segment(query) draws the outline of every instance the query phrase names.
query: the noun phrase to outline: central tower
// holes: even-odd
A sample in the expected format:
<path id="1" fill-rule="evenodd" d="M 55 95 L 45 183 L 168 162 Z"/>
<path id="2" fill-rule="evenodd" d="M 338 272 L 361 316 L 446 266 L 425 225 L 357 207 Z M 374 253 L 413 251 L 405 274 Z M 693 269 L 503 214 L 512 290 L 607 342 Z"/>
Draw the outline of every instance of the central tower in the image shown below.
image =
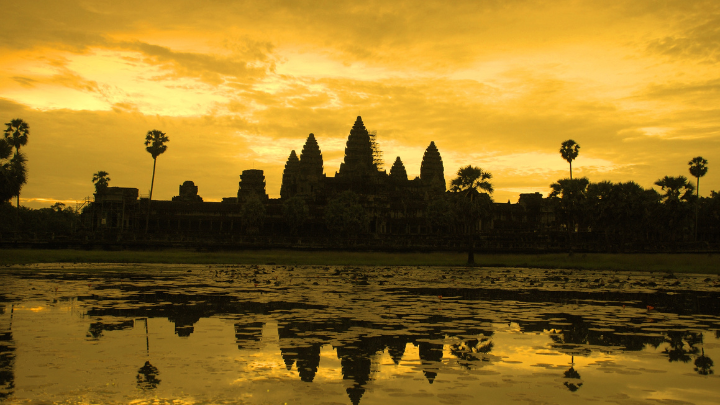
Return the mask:
<path id="1" fill-rule="evenodd" d="M 350 132 L 346 145 L 344 163 L 341 163 L 338 175 L 340 177 L 361 177 L 377 173 L 377 169 L 374 163 L 374 155 L 370 136 L 360 116 L 358 116 Z"/>

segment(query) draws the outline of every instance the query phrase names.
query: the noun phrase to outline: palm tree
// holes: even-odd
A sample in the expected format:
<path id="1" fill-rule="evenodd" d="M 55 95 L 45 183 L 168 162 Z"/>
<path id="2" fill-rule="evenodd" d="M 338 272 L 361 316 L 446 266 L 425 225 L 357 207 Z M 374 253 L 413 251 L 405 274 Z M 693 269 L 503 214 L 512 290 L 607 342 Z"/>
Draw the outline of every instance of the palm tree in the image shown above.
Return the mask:
<path id="1" fill-rule="evenodd" d="M 664 193 L 662 196 L 662 210 L 664 211 L 665 223 L 665 228 L 673 238 L 685 235 L 686 229 L 689 229 L 692 225 L 689 203 L 693 198 L 694 191 L 695 187 L 688 180 L 685 176 L 680 176 L 674 177 L 666 176 L 661 179 L 657 180 L 654 184 L 660 187 Z"/>
<path id="2" fill-rule="evenodd" d="M 681 200 L 688 201 L 690 200 L 695 187 L 690 183 L 687 178 L 681 175 L 676 177 L 665 176 L 664 178 L 657 180 L 654 184 L 660 187 L 665 192 L 663 196 L 663 203 L 668 204 L 673 204 L 680 203 Z"/>
<path id="3" fill-rule="evenodd" d="M 697 240 L 698 216 L 699 194 L 699 179 L 706 174 L 708 169 L 707 166 L 708 163 L 707 160 L 699 156 L 694 158 L 688 162 L 689 166 L 689 170 L 692 176 L 696 177 L 697 180 L 696 193 L 697 198 L 695 210 L 695 240 Z"/>
<path id="4" fill-rule="evenodd" d="M 29 126 L 26 122 L 19 118 L 16 118 L 5 124 L 6 128 L 4 131 L 4 137 L 9 145 L 15 148 L 15 156 L 18 157 L 18 162 L 22 162 L 23 167 L 26 160 L 24 157 L 20 157 L 20 147 L 26 145 L 28 141 L 29 131 Z M 20 189 L 25 182 L 24 180 L 23 183 L 18 185 L 16 197 L 17 207 L 19 211 L 19 201 Z M 23 169 L 23 179 L 25 173 Z"/>
<path id="5" fill-rule="evenodd" d="M 492 177 L 491 173 L 482 170 L 481 168 L 469 165 L 459 169 L 457 173 L 457 177 L 451 181 L 451 190 L 457 193 L 461 193 L 463 197 L 469 200 L 470 205 L 467 209 L 466 213 L 470 218 L 469 242 L 468 251 L 468 264 L 474 265 L 474 235 L 475 225 L 479 217 L 483 212 L 475 206 L 476 195 L 479 195 L 480 190 L 490 194 L 494 191 L 490 181 Z"/>
<path id="6" fill-rule="evenodd" d="M 550 185 L 552 190 L 549 196 L 551 198 L 560 198 L 560 214 L 565 219 L 568 232 L 569 253 L 573 255 L 573 239 L 572 235 L 575 231 L 576 225 L 580 223 L 579 219 L 583 217 L 583 212 L 586 208 L 587 193 L 590 182 L 586 177 L 576 179 L 561 179 L 557 182 Z"/>
<path id="7" fill-rule="evenodd" d="M 0 162 L 0 204 L 9 201 L 14 196 L 18 196 L 21 188 L 27 181 L 27 172 L 25 155 L 21 152 L 16 152 L 8 162 Z M 6 145 L 5 140 L 0 139 L 0 161 L 9 157 L 10 153 L 3 153 L 3 144 Z M 19 207 L 17 212 L 19 213 Z"/>
<path id="8" fill-rule="evenodd" d="M 146 228 L 145 232 L 147 233 L 149 225 L 150 206 L 154 184 L 154 179 L 156 167 L 156 158 L 167 150 L 165 143 L 169 142 L 169 138 L 161 131 L 153 129 L 146 134 L 146 139 L 145 144 L 147 152 L 150 153 L 154 161 L 153 166 L 153 171 L 151 183 L 151 186 L 148 203 L 148 210 L 146 220 Z"/>
<path id="9" fill-rule="evenodd" d="M 570 178 L 572 181 L 572 161 L 578 156 L 580 147 L 574 140 L 570 139 L 562 142 L 561 146 L 560 153 L 563 159 L 567 161 L 570 165 Z"/>
<path id="10" fill-rule="evenodd" d="M 5 162 L 12 154 L 12 147 L 4 138 L 0 138 L 0 204 L 10 200 L 14 195 L 13 188 L 13 184 L 11 172 L 11 165 L 9 161 Z"/>
<path id="11" fill-rule="evenodd" d="M 108 177 L 110 173 L 103 171 L 99 171 L 93 175 L 92 182 L 94 183 L 96 190 L 96 194 L 101 194 L 106 191 L 109 185 L 110 178 Z"/>

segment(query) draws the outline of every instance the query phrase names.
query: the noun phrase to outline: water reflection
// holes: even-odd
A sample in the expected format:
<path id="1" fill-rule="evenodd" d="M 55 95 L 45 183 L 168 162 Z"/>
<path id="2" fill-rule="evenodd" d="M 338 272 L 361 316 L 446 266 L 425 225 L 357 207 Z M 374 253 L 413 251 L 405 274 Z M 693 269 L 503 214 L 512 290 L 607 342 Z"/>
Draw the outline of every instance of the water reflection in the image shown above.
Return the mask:
<path id="1" fill-rule="evenodd" d="M 15 344 L 13 340 L 12 329 L 12 325 L 14 305 L 9 306 L 8 312 L 5 305 L 0 304 L 0 316 L 2 317 L 0 323 L 0 399 L 5 399 L 11 396 L 14 390 L 15 384 L 15 377 L 14 373 L 15 361 Z"/>
<path id="2" fill-rule="evenodd" d="M 137 379 L 137 385 L 139 389 L 146 390 L 151 390 L 156 388 L 160 382 L 158 378 L 159 372 L 157 368 L 152 365 L 149 361 L 146 361 L 144 365 L 138 370 Z"/>
<path id="3" fill-rule="evenodd" d="M 577 370 L 573 367 L 575 366 L 574 361 L 574 355 L 571 358 L 571 366 L 568 370 L 564 372 L 564 377 L 566 380 L 563 384 L 572 392 L 576 391 L 584 384 L 580 381 L 581 377 Z"/>
<path id="4" fill-rule="evenodd" d="M 702 353 L 699 357 L 696 358 L 694 362 L 695 366 L 694 370 L 701 375 L 709 375 L 715 373 L 712 369 L 713 365 L 714 365 L 713 360 L 706 356 L 703 349 L 701 349 Z"/>
<path id="5" fill-rule="evenodd" d="M 302 395 L 322 395 L 330 399 L 339 392 L 332 383 L 341 383 L 345 403 L 379 403 L 397 398 L 420 403 L 431 398 L 460 403 L 487 396 L 480 386 L 510 395 L 537 395 L 564 401 L 554 389 L 607 400 L 609 381 L 626 390 L 629 396 L 648 395 L 629 386 L 641 384 L 655 390 L 675 384 L 693 385 L 702 404 L 702 392 L 712 392 L 713 382 L 683 380 L 689 371 L 697 376 L 714 377 L 712 357 L 720 347 L 718 289 L 697 276 L 683 279 L 684 290 L 673 289 L 643 275 L 589 274 L 523 270 L 469 275 L 465 269 L 357 268 L 288 268 L 281 266 L 187 267 L 178 269 L 167 267 L 150 268 L 148 274 L 110 270 L 103 272 L 16 271 L 0 274 L 0 309 L 0 394 L 3 398 L 57 400 L 65 391 L 58 387 L 41 399 L 30 391 L 37 377 L 49 386 L 73 383 L 55 381 L 59 374 L 32 372 L 42 366 L 30 354 L 24 358 L 22 377 L 18 377 L 13 329 L 22 331 L 14 337 L 54 358 L 50 370 L 70 367 L 61 359 L 68 356 L 87 357 L 88 369 L 74 372 L 98 373 L 110 379 L 120 375 L 132 375 L 134 390 L 119 376 L 116 391 L 89 387 L 87 395 L 100 395 L 100 402 L 132 402 L 137 390 L 171 398 L 185 395 L 221 402 L 234 395 L 251 395 L 250 403 L 261 402 L 273 395 L 296 395 L 297 402 L 314 403 Z M 48 330 L 66 334 L 66 339 L 43 340 Z M 13 325 L 13 311 L 20 307 L 21 326 Z M 537 393 L 528 380 L 548 382 Z M 275 386 L 260 390 L 258 382 L 275 382 Z M 90 346 L 77 346 L 77 331 Z M 649 373 L 669 376 L 653 381 Z M 605 374 L 623 376 L 616 381 Z M 190 367 L 203 373 L 186 373 Z M 658 288 L 646 289 L 651 282 Z M 242 381 L 255 381 L 252 387 Z"/>

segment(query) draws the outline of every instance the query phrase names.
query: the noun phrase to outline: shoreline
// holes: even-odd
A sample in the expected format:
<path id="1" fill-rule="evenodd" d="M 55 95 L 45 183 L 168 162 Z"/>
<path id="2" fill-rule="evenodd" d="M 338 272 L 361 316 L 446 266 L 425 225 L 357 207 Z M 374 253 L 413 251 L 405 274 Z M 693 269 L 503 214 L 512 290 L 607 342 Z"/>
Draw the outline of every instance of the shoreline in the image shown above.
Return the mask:
<path id="1" fill-rule="evenodd" d="M 138 251 L 62 250 L 1 249 L 0 254 L 0 266 L 18 266 L 47 263 L 159 264 L 192 264 L 225 265 L 242 264 L 275 265 L 394 266 L 423 266 L 470 267 L 466 263 L 466 252 L 404 253 L 338 251 L 252 250 L 225 252 L 198 252 L 183 250 Z M 674 273 L 720 274 L 720 254 L 664 253 L 620 253 L 616 254 L 598 253 L 578 253 L 571 256 L 566 253 L 524 254 L 486 254 L 475 252 L 475 268 L 522 268 L 582 270 L 636 271 Z"/>

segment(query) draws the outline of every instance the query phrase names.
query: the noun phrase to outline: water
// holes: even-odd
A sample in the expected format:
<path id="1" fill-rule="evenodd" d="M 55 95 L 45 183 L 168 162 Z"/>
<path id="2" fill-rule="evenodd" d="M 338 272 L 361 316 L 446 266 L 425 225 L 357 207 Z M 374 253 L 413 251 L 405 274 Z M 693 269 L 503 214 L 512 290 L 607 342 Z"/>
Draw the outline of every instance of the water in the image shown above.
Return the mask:
<path id="1" fill-rule="evenodd" d="M 0 271 L 0 398 L 10 403 L 100 403 L 393 404 L 558 403 L 610 402 L 620 404 L 717 404 L 720 400 L 720 386 L 713 361 L 720 358 L 720 280 L 715 276 L 667 276 L 659 274 L 538 270 L 393 267 L 121 265 L 38 265 L 8 268 Z"/>

